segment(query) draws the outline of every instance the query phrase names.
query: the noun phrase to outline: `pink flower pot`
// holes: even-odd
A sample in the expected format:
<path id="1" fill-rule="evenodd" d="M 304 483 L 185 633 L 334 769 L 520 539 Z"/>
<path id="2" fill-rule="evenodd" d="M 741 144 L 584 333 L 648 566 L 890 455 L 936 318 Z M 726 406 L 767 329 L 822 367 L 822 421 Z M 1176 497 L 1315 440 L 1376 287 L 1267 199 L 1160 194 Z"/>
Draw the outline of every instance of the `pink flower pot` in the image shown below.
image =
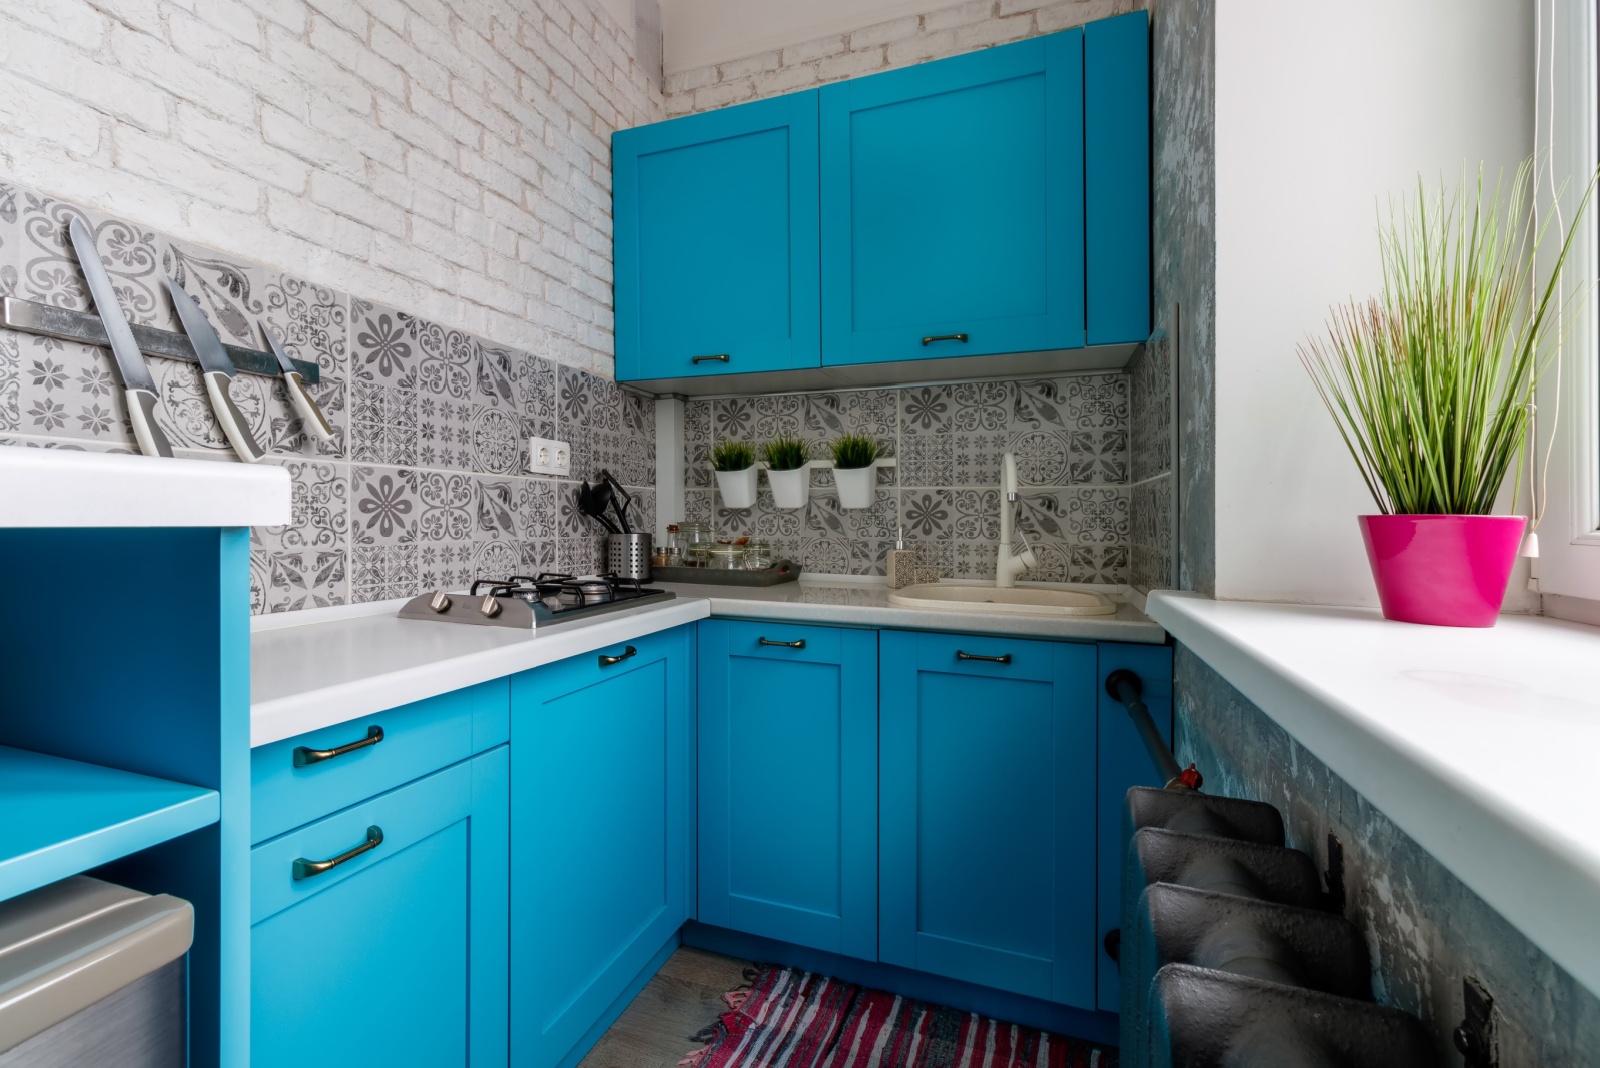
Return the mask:
<path id="1" fill-rule="evenodd" d="M 1483 628 L 1493 626 L 1499 613 L 1525 528 L 1525 517 L 1473 515 L 1364 515 L 1359 520 L 1384 616 L 1391 620 L 1434 625 Z"/>

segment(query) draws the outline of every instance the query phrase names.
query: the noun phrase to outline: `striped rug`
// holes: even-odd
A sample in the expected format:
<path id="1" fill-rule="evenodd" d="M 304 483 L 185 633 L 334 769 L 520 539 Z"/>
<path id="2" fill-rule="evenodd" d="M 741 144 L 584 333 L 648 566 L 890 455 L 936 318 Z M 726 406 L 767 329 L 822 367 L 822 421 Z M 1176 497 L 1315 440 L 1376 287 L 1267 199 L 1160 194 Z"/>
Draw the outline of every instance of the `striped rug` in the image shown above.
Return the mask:
<path id="1" fill-rule="evenodd" d="M 795 969 L 767 965 L 749 973 L 751 988 L 724 995 L 731 1009 L 697 1038 L 709 1044 L 680 1063 L 696 1068 L 1115 1068 L 1117 1052 L 1076 1040 L 943 1007 L 922 1003 Z"/>

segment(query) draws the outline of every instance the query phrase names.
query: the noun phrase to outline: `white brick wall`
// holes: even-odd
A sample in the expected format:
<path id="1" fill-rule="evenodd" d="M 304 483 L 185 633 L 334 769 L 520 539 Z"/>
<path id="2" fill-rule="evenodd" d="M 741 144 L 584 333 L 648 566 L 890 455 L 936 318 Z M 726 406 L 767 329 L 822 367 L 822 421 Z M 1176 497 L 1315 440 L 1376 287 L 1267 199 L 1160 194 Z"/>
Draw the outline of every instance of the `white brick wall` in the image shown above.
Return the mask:
<path id="1" fill-rule="evenodd" d="M 1149 7 L 1147 0 L 965 0 L 961 3 L 932 7 L 922 15 L 903 17 L 736 60 L 672 74 L 666 78 L 666 115 L 677 116 L 806 89 L 830 82 L 935 59 L 1070 28 L 1087 22 Z"/>
<path id="2" fill-rule="evenodd" d="M 613 357 L 609 134 L 663 117 L 663 101 L 634 61 L 631 34 L 599 0 L 55 0 L 9 0 L 0 6 L 0 177 L 380 302 L 610 376 Z"/>

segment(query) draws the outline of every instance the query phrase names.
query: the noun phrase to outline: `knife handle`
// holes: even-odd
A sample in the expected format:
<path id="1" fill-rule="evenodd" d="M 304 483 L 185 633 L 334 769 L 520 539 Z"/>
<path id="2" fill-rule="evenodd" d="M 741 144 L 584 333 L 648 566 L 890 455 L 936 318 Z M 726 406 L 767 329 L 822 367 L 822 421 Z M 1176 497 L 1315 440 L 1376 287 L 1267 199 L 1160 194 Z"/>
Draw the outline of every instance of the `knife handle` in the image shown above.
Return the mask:
<path id="1" fill-rule="evenodd" d="M 256 463 L 264 458 L 265 453 L 255 441 L 244 417 L 235 404 L 229 391 L 230 376 L 219 371 L 204 373 L 205 385 L 213 410 L 217 417 L 225 436 L 240 459 L 248 463 Z"/>
<path id="2" fill-rule="evenodd" d="M 141 453 L 147 456 L 171 458 L 174 454 L 170 443 L 156 421 L 155 412 L 158 402 L 158 396 L 149 390 L 139 389 L 127 389 L 124 394 L 126 405 L 134 436 Z"/>
<path id="3" fill-rule="evenodd" d="M 324 442 L 333 441 L 334 431 L 316 402 L 306 387 L 302 377 L 298 372 L 289 371 L 282 374 L 286 390 L 294 407 L 301 416 L 303 428 L 310 434 L 319 440 Z"/>

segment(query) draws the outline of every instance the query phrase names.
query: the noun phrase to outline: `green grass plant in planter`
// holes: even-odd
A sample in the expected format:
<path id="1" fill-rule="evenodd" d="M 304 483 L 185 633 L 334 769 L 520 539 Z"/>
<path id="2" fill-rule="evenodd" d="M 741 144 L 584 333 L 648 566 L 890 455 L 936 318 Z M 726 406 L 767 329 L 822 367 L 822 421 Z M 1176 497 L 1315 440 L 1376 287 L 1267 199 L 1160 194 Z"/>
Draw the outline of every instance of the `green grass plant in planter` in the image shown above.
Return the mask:
<path id="1" fill-rule="evenodd" d="M 809 495 L 810 475 L 807 441 L 798 437 L 780 436 L 765 443 L 762 450 L 767 469 L 768 480 L 772 489 L 775 506 L 781 509 L 797 509 L 805 506 Z"/>
<path id="2" fill-rule="evenodd" d="M 710 457 L 724 506 L 733 509 L 745 509 L 755 506 L 758 470 L 755 466 L 755 455 L 751 446 L 743 442 L 724 440 L 713 446 Z"/>
<path id="3" fill-rule="evenodd" d="M 1520 515 L 1492 515 L 1514 467 L 1511 501 L 1516 504 L 1536 385 L 1550 362 L 1576 295 L 1563 290 L 1563 269 L 1594 187 L 1592 181 L 1545 274 L 1537 258 L 1550 220 L 1539 221 L 1531 205 L 1534 166 L 1527 161 L 1511 181 L 1486 190 L 1481 169 L 1474 183 L 1465 174 L 1455 190 L 1419 188 L 1379 232 L 1384 285 L 1379 296 L 1333 308 L 1325 337 L 1308 341 L 1299 353 L 1381 513 L 1358 517 L 1384 612 L 1389 619 L 1454 626 L 1493 626 L 1527 521 Z"/>
<path id="4" fill-rule="evenodd" d="M 834 465 L 834 476 L 841 508 L 869 508 L 874 502 L 876 480 L 876 464 L 878 453 L 876 442 L 870 437 L 862 434 L 849 433 L 842 435 L 831 443 L 830 449 Z"/>

